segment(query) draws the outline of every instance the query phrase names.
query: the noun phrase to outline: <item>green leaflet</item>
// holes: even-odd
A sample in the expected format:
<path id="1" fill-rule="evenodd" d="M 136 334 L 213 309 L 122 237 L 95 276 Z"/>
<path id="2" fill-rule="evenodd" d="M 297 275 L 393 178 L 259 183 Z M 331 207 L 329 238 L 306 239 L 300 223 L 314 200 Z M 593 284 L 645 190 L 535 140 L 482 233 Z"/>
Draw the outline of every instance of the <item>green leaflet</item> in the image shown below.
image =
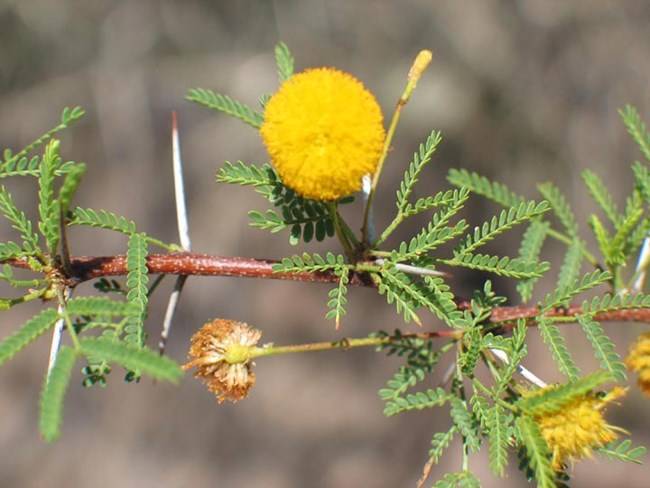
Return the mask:
<path id="1" fill-rule="evenodd" d="M 59 351 L 56 361 L 49 375 L 44 382 L 40 400 L 40 411 L 39 420 L 40 430 L 43 437 L 47 442 L 53 442 L 60 436 L 63 412 L 65 394 L 69 385 L 73 367 L 76 359 L 76 354 L 73 348 L 63 346 Z"/>
<path id="2" fill-rule="evenodd" d="M 574 214 L 565 198 L 557 187 L 551 183 L 546 183 L 537 186 L 538 190 L 550 205 L 553 211 L 564 227 L 568 235 L 572 238 L 577 236 L 579 228 Z"/>
<path id="3" fill-rule="evenodd" d="M 563 263 L 559 272 L 556 286 L 556 290 L 565 290 L 578 278 L 583 262 L 583 249 L 584 243 L 578 238 L 574 238 L 568 246 L 564 256 Z M 567 305 L 570 301 L 566 300 L 562 305 Z"/>
<path id="4" fill-rule="evenodd" d="M 449 400 L 451 406 L 450 411 L 454 424 L 463 436 L 468 449 L 472 452 L 478 452 L 480 445 L 480 440 L 477 420 L 468 409 L 464 401 L 455 396 Z"/>
<path id="5" fill-rule="evenodd" d="M 284 42 L 279 42 L 275 48 L 275 56 L 279 80 L 281 84 L 289 80 L 293 74 L 294 70 L 294 59 L 291 54 L 288 47 Z"/>
<path id="6" fill-rule="evenodd" d="M 609 372 L 603 371 L 598 371 L 582 378 L 578 378 L 542 391 L 532 396 L 523 397 L 518 400 L 516 404 L 525 415 L 536 416 L 557 411 L 573 401 L 576 397 L 583 396 L 592 392 L 606 383 L 612 381 L 613 377 Z"/>
<path id="7" fill-rule="evenodd" d="M 290 228 L 290 244 L 295 245 L 301 241 L 308 242 L 314 238 L 319 242 L 334 235 L 335 231 L 331 216 L 325 204 L 321 202 L 302 198 L 293 191 L 282 184 L 273 169 L 268 165 L 264 165 L 260 168 L 238 161 L 237 165 L 228 162 L 217 172 L 217 182 L 253 187 L 279 210 L 269 209 L 264 212 L 254 211 L 249 211 L 250 225 L 274 233 Z M 345 203 L 344 199 L 338 203 Z"/>
<path id="8" fill-rule="evenodd" d="M 446 432 L 439 432 L 434 435 L 431 441 L 431 448 L 429 451 L 429 455 L 433 460 L 437 464 L 445 450 L 448 448 L 454 436 L 458 431 L 457 426 L 453 426 Z"/>
<path id="9" fill-rule="evenodd" d="M 488 428 L 489 452 L 489 465 L 492 472 L 499 477 L 505 476 L 505 469 L 508 463 L 508 449 L 513 430 L 511 424 L 514 420 L 514 416 L 498 405 L 485 410 L 486 425 Z"/>
<path id="10" fill-rule="evenodd" d="M 596 358 L 600 360 L 600 365 L 603 370 L 609 372 L 616 381 L 626 381 L 626 368 L 609 337 L 605 333 L 599 323 L 590 316 L 579 314 L 577 319 L 594 350 Z"/>
<path id="11" fill-rule="evenodd" d="M 39 187 L 39 203 L 38 207 L 40 219 L 38 227 L 45 240 L 47 249 L 51 257 L 57 255 L 57 249 L 60 237 L 59 221 L 60 217 L 60 202 L 54 199 L 54 170 L 60 164 L 61 160 L 58 154 L 58 150 L 60 145 L 58 141 L 52 140 L 46 147 L 40 167 L 41 171 L 38 179 Z"/>
<path id="12" fill-rule="evenodd" d="M 485 197 L 505 207 L 516 207 L 527 200 L 523 197 L 508 189 L 505 185 L 491 181 L 485 177 L 463 169 L 450 169 L 447 179 L 453 185 L 460 187 L 466 187 L 474 193 Z"/>
<path id="13" fill-rule="evenodd" d="M 93 315 L 116 316 L 123 316 L 134 315 L 138 313 L 140 309 L 134 304 L 111 299 L 107 297 L 78 297 L 68 301 L 66 305 L 67 312 L 71 315 Z"/>
<path id="14" fill-rule="evenodd" d="M 597 296 L 590 300 L 585 300 L 582 307 L 584 315 L 591 314 L 602 313 L 621 310 L 639 308 L 650 308 L 650 295 L 646 295 L 639 293 L 633 295 L 629 294 L 622 295 L 618 294 L 613 295 L 608 292 L 601 297 Z"/>
<path id="15" fill-rule="evenodd" d="M 647 448 L 643 446 L 636 446 L 632 447 L 632 442 L 629 438 L 624 440 L 612 442 L 603 448 L 596 449 L 597 453 L 611 460 L 619 460 L 627 462 L 631 462 L 637 464 L 642 464 L 641 458 L 646 454 Z"/>
<path id="16" fill-rule="evenodd" d="M 520 245 L 518 256 L 521 261 L 525 263 L 539 263 L 539 257 L 549 229 L 549 223 L 540 219 L 533 219 L 525 232 Z M 534 285 L 538 278 L 528 278 L 517 283 L 517 289 L 521 296 L 523 303 L 531 299 Z"/>
<path id="17" fill-rule="evenodd" d="M 601 208 L 612 224 L 616 224 L 619 220 L 618 209 L 611 194 L 609 193 L 602 180 L 598 177 L 596 173 L 590 170 L 586 170 L 582 172 L 582 177 L 590 194 L 594 200 Z"/>
<path id="18" fill-rule="evenodd" d="M 450 394 L 441 388 L 434 389 L 429 389 L 423 392 L 411 393 L 405 397 L 399 396 L 390 401 L 387 401 L 384 410 L 384 415 L 388 416 L 392 416 L 405 411 L 416 410 L 421 410 L 441 406 L 455 398 Z"/>
<path id="19" fill-rule="evenodd" d="M 103 210 L 96 211 L 92 209 L 83 209 L 78 207 L 70 212 L 68 225 L 83 225 L 111 230 L 127 234 L 132 234 L 136 232 L 136 228 L 135 223 L 113 213 Z"/>
<path id="20" fill-rule="evenodd" d="M 594 288 L 601 284 L 606 282 L 611 279 L 611 273 L 607 271 L 601 271 L 597 270 L 590 273 L 585 274 L 581 279 L 577 279 L 565 287 L 556 289 L 555 291 L 547 295 L 540 307 L 540 316 L 554 308 L 559 307 L 566 303 L 579 294 Z"/>
<path id="21" fill-rule="evenodd" d="M 20 329 L 0 343 L 0 366 L 13 357 L 25 347 L 53 326 L 59 318 L 57 311 L 54 309 L 47 309 L 37 315 L 23 324 Z"/>
<path id="22" fill-rule="evenodd" d="M 329 299 L 327 305 L 329 311 L 327 312 L 326 317 L 328 319 L 334 319 L 337 330 L 340 326 L 340 319 L 346 314 L 345 307 L 347 300 L 346 296 L 347 294 L 347 285 L 349 281 L 349 272 L 347 268 L 339 268 L 335 271 L 339 278 L 338 286 L 330 291 L 328 295 Z"/>
<path id="23" fill-rule="evenodd" d="M 126 333 L 124 340 L 126 343 L 134 345 L 139 348 L 144 347 L 144 332 L 143 323 L 147 312 L 148 296 L 148 291 L 147 286 L 149 281 L 148 270 L 146 262 L 148 251 L 145 235 L 141 233 L 135 233 L 129 237 L 127 253 L 127 280 L 126 284 L 128 288 L 127 296 L 127 300 L 133 307 L 138 309 L 138 313 L 129 316 L 128 323 L 125 328 Z"/>
<path id="24" fill-rule="evenodd" d="M 406 171 L 398 189 L 396 203 L 399 215 L 404 213 L 408 204 L 408 199 L 415 185 L 419 179 L 420 174 L 424 167 L 429 163 L 439 144 L 442 139 L 440 132 L 432 131 L 424 144 L 420 144 L 418 153 L 414 154 L 413 159 Z"/>
<path id="25" fill-rule="evenodd" d="M 35 252 L 40 252 L 40 248 L 38 236 L 33 230 L 32 222 L 27 217 L 24 212 L 17 208 L 11 195 L 2 184 L 0 187 L 0 211 L 4 214 L 5 218 L 11 222 L 13 228 L 19 232 L 23 242 L 23 246 L 28 253 Z"/>
<path id="26" fill-rule="evenodd" d="M 72 108 L 66 107 L 63 111 L 61 117 L 61 123 L 32 142 L 16 154 L 14 154 L 9 150 L 5 150 L 3 156 L 3 162 L 0 162 L 0 178 L 4 178 L 14 176 L 40 176 L 40 159 L 35 156 L 31 158 L 25 157 L 37 147 L 51 140 L 54 135 L 69 127 L 75 122 L 82 118 L 85 113 L 83 109 L 79 106 Z M 69 165 L 66 163 L 57 168 L 54 172 L 57 176 L 64 173 L 69 169 Z"/>
<path id="27" fill-rule="evenodd" d="M 297 255 L 283 258 L 280 263 L 273 264 L 273 271 L 277 273 L 319 272 L 334 270 L 344 270 L 349 271 L 349 266 L 345 264 L 345 260 L 344 256 L 335 254 L 328 252 L 324 257 L 316 253 L 312 254 L 304 253 L 301 256 Z"/>
<path id="28" fill-rule="evenodd" d="M 530 220 L 540 215 L 549 209 L 547 202 L 543 201 L 537 204 L 533 201 L 529 201 L 520 204 L 519 206 L 510 208 L 501 212 L 498 217 L 494 216 L 489 222 L 485 222 L 482 226 L 476 227 L 473 233 L 465 238 L 461 244 L 454 252 L 458 255 L 471 254 L 477 249 L 493 239 L 498 235 L 522 223 Z"/>
<path id="29" fill-rule="evenodd" d="M 553 358 L 556 362 L 561 373 L 570 380 L 574 380 L 580 376 L 580 372 L 567 347 L 565 341 L 560 332 L 559 328 L 548 318 L 542 318 L 539 322 L 539 330 L 545 343 L 546 343 L 551 353 Z"/>
<path id="30" fill-rule="evenodd" d="M 443 478 L 435 483 L 434 488 L 480 488 L 481 485 L 478 479 L 469 471 L 462 471 L 455 473 L 446 473 Z"/>
<path id="31" fill-rule="evenodd" d="M 226 95 L 216 93 L 207 89 L 199 88 L 197 89 L 190 89 L 187 94 L 186 99 L 193 102 L 200 104 L 217 111 L 222 112 L 239 119 L 243 122 L 257 129 L 260 128 L 263 122 L 263 116 L 246 105 L 236 101 Z"/>
<path id="32" fill-rule="evenodd" d="M 619 110 L 619 113 L 625 126 L 635 142 L 648 162 L 650 162 L 650 134 L 635 108 L 627 104 L 623 109 Z"/>
<path id="33" fill-rule="evenodd" d="M 129 370 L 137 370 L 146 375 L 158 380 L 164 380 L 177 383 L 183 375 L 183 373 L 179 366 L 172 360 L 146 348 L 139 349 L 135 349 L 123 343 L 114 343 L 102 338 L 82 338 L 80 341 L 80 349 L 83 354 L 104 361 L 116 363 Z"/>
<path id="34" fill-rule="evenodd" d="M 64 181 L 59 191 L 59 199 L 62 212 L 65 214 L 68 209 L 75 192 L 86 170 L 86 165 L 81 163 L 73 165 L 69 171 L 65 176 Z"/>
<path id="35" fill-rule="evenodd" d="M 534 475 L 538 487 L 543 488 L 556 488 L 555 473 L 551 467 L 550 462 L 550 452 L 546 443 L 542 437 L 539 427 L 532 419 L 524 415 L 517 418 L 515 422 L 516 427 L 515 434 L 517 439 L 525 448 L 527 459 Z"/>

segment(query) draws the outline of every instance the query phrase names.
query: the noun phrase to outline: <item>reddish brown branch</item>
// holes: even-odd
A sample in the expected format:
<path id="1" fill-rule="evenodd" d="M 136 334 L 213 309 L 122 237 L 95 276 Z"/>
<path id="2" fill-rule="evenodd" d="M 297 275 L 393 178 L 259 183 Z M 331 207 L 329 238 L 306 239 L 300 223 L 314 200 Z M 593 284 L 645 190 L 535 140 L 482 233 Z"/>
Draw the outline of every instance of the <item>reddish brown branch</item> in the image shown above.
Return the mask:
<path id="1" fill-rule="evenodd" d="M 224 276 L 290 280 L 304 282 L 337 283 L 339 279 L 334 272 L 305 273 L 274 273 L 272 267 L 277 261 L 234 257 L 224 257 L 192 253 L 172 253 L 168 254 L 150 254 L 146 261 L 150 274 L 164 274 L 198 276 Z M 72 286 L 81 282 L 102 277 L 127 275 L 125 255 L 98 257 L 70 257 L 71 275 L 68 284 Z M 508 328 L 519 318 L 533 318 L 538 314 L 538 308 L 533 306 L 508 306 L 494 308 L 490 319 L 492 323 L 505 323 Z M 604 322 L 635 322 L 650 323 L 650 309 L 628 309 L 597 314 L 594 319 Z M 350 285 L 372 287 L 374 283 L 368 274 L 353 272 L 350 277 Z M 573 306 L 566 309 L 559 309 L 549 312 L 547 316 L 574 316 L 582 311 L 581 306 Z M 20 268 L 29 269 L 28 262 L 23 259 L 6 261 L 10 265 Z M 469 308 L 469 302 L 461 300 L 457 303 L 460 309 Z"/>

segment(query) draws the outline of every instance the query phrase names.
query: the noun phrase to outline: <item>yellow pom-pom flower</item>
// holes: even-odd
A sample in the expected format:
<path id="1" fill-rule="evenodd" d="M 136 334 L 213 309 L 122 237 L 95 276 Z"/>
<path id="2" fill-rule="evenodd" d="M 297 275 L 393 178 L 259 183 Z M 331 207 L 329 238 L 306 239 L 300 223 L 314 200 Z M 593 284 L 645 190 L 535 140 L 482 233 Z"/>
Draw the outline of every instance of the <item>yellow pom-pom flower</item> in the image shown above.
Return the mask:
<path id="1" fill-rule="evenodd" d="M 639 336 L 635 342 L 630 348 L 630 353 L 626 360 L 626 364 L 629 369 L 638 372 L 638 386 L 645 395 L 650 396 L 650 333 L 646 333 Z"/>
<path id="2" fill-rule="evenodd" d="M 374 173 L 383 149 L 385 134 L 381 110 L 373 95 L 356 79 L 349 74 L 330 68 L 315 68 L 292 76 L 270 99 L 265 109 L 264 120 L 260 131 L 272 163 L 284 184 L 305 198 L 323 201 L 333 201 L 361 190 L 362 176 Z"/>
<path id="3" fill-rule="evenodd" d="M 551 467 L 557 471 L 565 468 L 568 462 L 582 459 L 584 457 L 591 457 L 592 449 L 602 447 L 618 437 L 617 432 L 626 432 L 620 428 L 607 423 L 603 415 L 606 405 L 625 395 L 625 389 L 616 386 L 611 391 L 601 394 L 590 393 L 578 396 L 557 410 L 547 411 L 534 416 L 533 420 L 538 424 L 542 435 L 552 453 Z M 550 386 L 537 391 L 524 393 L 524 397 L 531 397 L 542 394 L 554 386 Z"/>

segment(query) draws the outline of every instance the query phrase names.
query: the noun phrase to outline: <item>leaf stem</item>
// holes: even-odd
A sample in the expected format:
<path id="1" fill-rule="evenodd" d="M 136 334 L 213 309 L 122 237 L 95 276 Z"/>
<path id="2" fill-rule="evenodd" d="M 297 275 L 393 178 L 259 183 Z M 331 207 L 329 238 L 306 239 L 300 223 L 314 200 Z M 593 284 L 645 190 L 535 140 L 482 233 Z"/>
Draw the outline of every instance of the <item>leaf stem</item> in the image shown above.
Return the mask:
<path id="1" fill-rule="evenodd" d="M 358 347 L 377 346 L 389 344 L 397 339 L 411 338 L 428 339 L 441 337 L 442 338 L 452 338 L 456 339 L 463 333 L 459 331 L 446 330 L 440 331 L 423 333 L 405 334 L 397 336 L 372 337 L 358 338 L 344 338 L 338 341 L 313 343 L 295 345 L 279 346 L 275 346 L 269 345 L 251 350 L 251 359 L 255 358 L 280 354 L 329 350 L 346 350 Z"/>
<path id="2" fill-rule="evenodd" d="M 354 261 L 354 249 L 349 241 L 348 236 L 343 230 L 340 217 L 338 213 L 337 206 L 337 202 L 327 202 L 326 205 L 331 216 L 337 237 L 342 245 L 345 253 L 349 260 L 352 262 Z"/>
<path id="3" fill-rule="evenodd" d="M 364 212 L 364 216 L 362 228 L 362 239 L 364 246 L 369 246 L 375 243 L 369 242 L 369 228 L 371 211 L 378 182 L 380 176 L 392 142 L 401 114 L 402 109 L 408 102 L 422 74 L 432 59 L 432 52 L 424 50 L 419 53 L 411 67 L 405 89 L 397 103 L 386 137 L 381 155 L 378 162 L 376 171 L 374 173 Z"/>

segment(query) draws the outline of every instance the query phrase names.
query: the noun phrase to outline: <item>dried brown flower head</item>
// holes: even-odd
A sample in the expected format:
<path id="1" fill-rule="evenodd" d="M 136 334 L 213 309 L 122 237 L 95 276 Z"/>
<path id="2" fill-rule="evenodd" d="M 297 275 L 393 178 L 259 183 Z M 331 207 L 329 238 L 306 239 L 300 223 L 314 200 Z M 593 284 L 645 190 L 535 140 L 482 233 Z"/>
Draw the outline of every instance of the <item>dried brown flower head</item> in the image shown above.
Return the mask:
<path id="1" fill-rule="evenodd" d="M 195 377 L 200 377 L 210 390 L 215 393 L 219 403 L 228 400 L 234 402 L 246 397 L 255 380 L 255 375 L 251 370 L 253 364 L 251 352 L 261 337 L 261 331 L 249 327 L 244 323 L 232 320 L 216 319 L 207 323 L 193 335 L 191 340 L 192 344 L 188 356 L 189 362 L 183 366 L 184 371 L 196 366 Z"/>

